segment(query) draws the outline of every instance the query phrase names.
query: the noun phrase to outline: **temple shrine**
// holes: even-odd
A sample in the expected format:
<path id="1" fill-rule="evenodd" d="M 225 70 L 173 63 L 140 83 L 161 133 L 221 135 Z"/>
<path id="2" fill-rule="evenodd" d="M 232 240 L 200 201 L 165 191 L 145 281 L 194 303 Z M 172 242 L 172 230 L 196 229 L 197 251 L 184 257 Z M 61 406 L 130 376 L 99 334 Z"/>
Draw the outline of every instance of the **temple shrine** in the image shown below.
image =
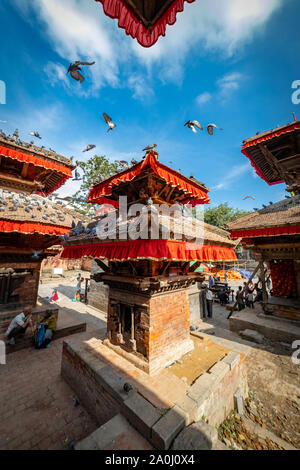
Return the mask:
<path id="1" fill-rule="evenodd" d="M 190 315 L 188 294 L 190 286 L 205 279 L 203 274 L 195 271 L 201 262 L 218 261 L 231 261 L 237 258 L 234 251 L 235 243 L 231 241 L 227 233 L 191 217 L 176 218 L 173 213 L 163 213 L 163 208 L 168 209 L 177 204 L 181 212 L 187 203 L 193 206 L 209 203 L 208 190 L 204 184 L 182 175 L 161 163 L 158 159 L 158 153 L 152 150 L 147 152 L 142 161 L 102 182 L 96 182 L 90 192 L 89 202 L 96 204 L 110 203 L 112 226 L 108 228 L 106 239 L 100 239 L 97 232 L 97 222 L 84 229 L 77 231 L 64 243 L 63 258 L 73 258 L 90 257 L 95 259 L 103 272 L 95 275 L 94 280 L 109 286 L 109 293 L 106 344 L 147 372 L 152 374 L 174 362 L 193 348 L 193 343 L 190 338 Z M 129 235 L 132 227 L 144 232 L 143 237 L 131 239 Z M 123 214 L 119 203 L 119 196 L 127 196 L 127 201 Z M 130 213 L 134 204 L 139 204 L 139 215 Z M 182 219 L 185 223 L 185 232 L 180 234 Z M 164 205 L 160 212 L 155 208 L 160 204 Z M 200 232 L 202 242 L 198 241 Z M 192 267 L 190 261 L 196 261 Z"/>
<path id="2" fill-rule="evenodd" d="M 240 239 L 245 248 L 253 250 L 258 260 L 268 267 L 271 274 L 272 286 L 271 297 L 266 291 L 265 286 L 264 269 L 261 275 L 264 291 L 263 307 L 265 312 L 270 315 L 293 320 L 300 320 L 300 226 L 300 166 L 299 162 L 300 148 L 300 121 L 296 121 L 286 125 L 257 135 L 244 141 L 242 151 L 249 160 L 259 176 L 270 185 L 286 183 L 287 187 L 286 191 L 292 194 L 282 201 L 275 203 L 270 203 L 262 209 L 254 212 L 229 224 L 232 239 Z"/>
<path id="3" fill-rule="evenodd" d="M 40 272 L 41 261 L 52 253 L 46 251 L 50 246 L 60 244 L 59 236 L 70 233 L 73 219 L 78 220 L 78 214 L 68 210 L 50 198 L 50 194 L 64 184 L 68 178 L 72 177 L 72 171 L 75 167 L 70 159 L 57 154 L 53 151 L 20 140 L 17 129 L 13 136 L 7 136 L 1 131 L 0 136 L 0 304 L 0 329 L 4 328 L 13 316 L 27 306 L 36 307 Z"/>

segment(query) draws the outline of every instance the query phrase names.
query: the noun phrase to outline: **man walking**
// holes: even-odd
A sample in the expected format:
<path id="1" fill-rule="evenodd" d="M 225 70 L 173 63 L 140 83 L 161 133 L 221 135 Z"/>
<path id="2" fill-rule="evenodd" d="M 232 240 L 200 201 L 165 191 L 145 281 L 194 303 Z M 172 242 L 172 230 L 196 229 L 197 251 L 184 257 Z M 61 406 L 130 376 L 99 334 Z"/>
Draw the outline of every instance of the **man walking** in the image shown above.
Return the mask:
<path id="1" fill-rule="evenodd" d="M 29 325 L 30 325 L 33 334 L 32 314 L 31 316 L 32 308 L 29 307 L 15 317 L 11 322 L 6 332 L 7 342 L 10 345 L 15 345 L 17 337 L 23 337 Z"/>
<path id="2" fill-rule="evenodd" d="M 76 294 L 77 292 L 81 293 L 81 284 L 83 281 L 83 277 L 82 279 L 81 273 L 79 273 L 76 279 L 77 281 Z"/>

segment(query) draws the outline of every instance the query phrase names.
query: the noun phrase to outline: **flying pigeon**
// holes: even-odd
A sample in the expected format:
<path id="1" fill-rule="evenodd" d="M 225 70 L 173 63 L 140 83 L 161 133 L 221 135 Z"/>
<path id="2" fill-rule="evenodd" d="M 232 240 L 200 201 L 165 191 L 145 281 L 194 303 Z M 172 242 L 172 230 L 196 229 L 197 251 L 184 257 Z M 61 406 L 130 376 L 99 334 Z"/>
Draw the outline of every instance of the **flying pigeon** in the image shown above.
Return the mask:
<path id="1" fill-rule="evenodd" d="M 78 81 L 81 83 L 85 80 L 81 73 L 79 72 L 82 70 L 80 66 L 79 68 L 80 65 L 85 66 L 85 65 L 90 66 L 95 64 L 95 62 L 84 62 L 76 61 L 75 63 L 71 64 L 70 65 L 68 69 L 67 74 L 70 73 L 71 77 L 77 81 Z"/>
<path id="2" fill-rule="evenodd" d="M 109 116 L 105 113 L 103 113 L 103 116 L 105 121 L 108 126 L 108 131 L 106 132 L 110 132 L 109 131 L 114 129 L 116 126 L 116 125 Z"/>
<path id="3" fill-rule="evenodd" d="M 36 132 L 31 132 L 28 134 L 39 139 L 41 139 L 41 137 L 39 133 L 40 132 L 34 131 Z"/>
<path id="4" fill-rule="evenodd" d="M 90 144 L 88 145 L 87 145 L 86 149 L 83 150 L 83 152 L 86 152 L 95 148 L 96 146 L 97 145 Z"/>
<path id="5" fill-rule="evenodd" d="M 75 178 L 71 179 L 74 181 L 79 181 L 83 179 L 81 177 L 80 179 L 80 174 L 75 168 Z"/>
<path id="6" fill-rule="evenodd" d="M 37 259 L 38 259 L 40 255 L 43 251 L 43 250 L 38 251 L 36 250 L 32 250 L 33 256 L 32 254 L 32 258 Z"/>
<path id="7" fill-rule="evenodd" d="M 143 151 L 148 151 L 152 150 L 157 147 L 157 144 L 152 144 L 148 145 L 145 149 L 144 147 Z"/>
<path id="8" fill-rule="evenodd" d="M 213 131 L 214 127 L 216 129 L 224 130 L 223 129 L 218 127 L 217 125 L 212 123 L 213 124 L 210 124 L 207 126 L 207 130 L 208 134 L 212 136 L 213 135 Z"/>
<path id="9" fill-rule="evenodd" d="M 201 124 L 197 121 L 196 120 L 190 121 L 190 120 L 186 122 L 184 126 L 188 126 L 188 128 L 192 130 L 195 133 L 197 133 L 197 131 L 195 127 L 196 127 L 201 130 L 203 130 L 203 128 Z"/>
<path id="10" fill-rule="evenodd" d="M 243 201 L 249 199 L 255 200 L 255 197 L 251 196 L 247 196 L 243 198 Z"/>

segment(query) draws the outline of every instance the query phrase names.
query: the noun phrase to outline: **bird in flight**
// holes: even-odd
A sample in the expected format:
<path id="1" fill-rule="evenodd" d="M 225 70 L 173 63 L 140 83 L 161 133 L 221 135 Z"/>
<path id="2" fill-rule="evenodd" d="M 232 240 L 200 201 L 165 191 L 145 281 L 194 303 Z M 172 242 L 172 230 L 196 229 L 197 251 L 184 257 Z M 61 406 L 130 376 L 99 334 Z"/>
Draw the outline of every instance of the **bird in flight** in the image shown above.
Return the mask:
<path id="1" fill-rule="evenodd" d="M 210 123 L 207 127 L 207 130 L 208 134 L 212 136 L 214 131 L 214 127 L 216 129 L 223 130 L 223 129 L 218 127 L 216 124 L 212 123 L 211 125 Z"/>
<path id="2" fill-rule="evenodd" d="M 80 72 L 83 69 L 79 66 L 91 66 L 95 64 L 95 62 L 85 62 L 77 61 L 72 64 L 70 64 L 68 69 L 67 74 L 70 73 L 71 77 L 77 81 L 79 81 L 81 84 L 85 79 Z"/>
<path id="3" fill-rule="evenodd" d="M 244 201 L 248 199 L 256 200 L 255 199 L 255 197 L 251 196 L 247 196 L 243 198 L 243 202 Z"/>
<path id="4" fill-rule="evenodd" d="M 36 132 L 29 132 L 29 136 L 30 135 L 39 139 L 41 139 L 41 137 L 39 133 L 40 132 L 34 131 Z"/>
<path id="5" fill-rule="evenodd" d="M 199 122 L 195 120 L 191 121 L 190 120 L 188 121 L 184 124 L 184 126 L 188 126 L 188 128 L 192 130 L 195 133 L 197 133 L 196 127 L 201 130 L 203 131 L 203 127 L 202 126 Z"/>
<path id="6" fill-rule="evenodd" d="M 87 151 L 91 150 L 96 147 L 96 145 L 90 144 L 88 145 L 87 146 L 83 151 L 83 152 L 87 152 Z"/>
<path id="7" fill-rule="evenodd" d="M 113 129 L 117 126 L 116 125 L 109 116 L 105 113 L 103 113 L 103 116 L 106 123 L 108 127 L 107 133 L 108 132 Z"/>

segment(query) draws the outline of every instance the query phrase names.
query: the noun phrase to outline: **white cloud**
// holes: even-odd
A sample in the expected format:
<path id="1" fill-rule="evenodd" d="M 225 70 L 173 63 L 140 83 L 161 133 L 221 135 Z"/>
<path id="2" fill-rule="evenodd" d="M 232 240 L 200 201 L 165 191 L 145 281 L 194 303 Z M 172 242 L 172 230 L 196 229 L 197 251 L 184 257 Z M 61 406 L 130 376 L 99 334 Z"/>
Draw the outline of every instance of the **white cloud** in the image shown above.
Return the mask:
<path id="1" fill-rule="evenodd" d="M 83 0 L 31 0 L 31 7 L 38 16 L 44 25 L 44 29 L 52 45 L 61 58 L 67 61 L 66 67 L 71 62 L 78 60 L 95 60 L 96 64 L 92 68 L 84 67 L 84 75 L 87 76 L 91 75 L 93 86 L 90 92 L 94 92 L 106 84 L 114 87 L 119 85 L 119 65 L 127 56 L 125 48 L 117 39 L 116 35 L 112 33 L 115 28 L 114 22 L 105 16 L 101 10 L 101 5 L 95 2 L 89 2 Z M 23 9 L 23 1 L 18 0 L 18 5 L 23 14 L 29 15 L 28 8 Z M 54 66 L 50 64 L 48 67 L 48 72 L 54 71 Z"/>
<path id="2" fill-rule="evenodd" d="M 218 94 L 220 99 L 223 103 L 227 101 L 227 100 L 231 95 L 232 93 L 240 88 L 240 84 L 243 79 L 244 78 L 242 74 L 237 72 L 233 72 L 235 73 L 230 73 L 218 80 L 217 84 L 219 88 L 219 90 Z"/>
<path id="3" fill-rule="evenodd" d="M 66 70 L 66 68 L 61 64 L 50 62 L 44 67 L 44 71 L 48 77 L 50 82 L 51 86 L 53 86 L 58 82 L 62 83 L 63 84 L 65 88 L 69 89 L 70 87 L 70 83 L 67 77 Z"/>
<path id="4" fill-rule="evenodd" d="M 227 189 L 234 180 L 244 174 L 248 172 L 251 168 L 249 162 L 247 162 L 247 163 L 233 167 L 231 171 L 229 172 L 223 177 L 221 182 L 211 189 L 214 191 L 217 191 L 223 189 Z"/>
<path id="5" fill-rule="evenodd" d="M 130 76 L 128 80 L 128 84 L 129 88 L 133 90 L 133 98 L 138 99 L 142 101 L 148 101 L 153 98 L 154 94 L 154 93 L 153 89 L 149 86 L 149 84 L 141 74 L 139 75 L 134 75 Z"/>
<path id="6" fill-rule="evenodd" d="M 217 53 L 224 57 L 233 56 L 261 30 L 273 14 L 283 5 L 283 0 L 213 0 L 204 0 L 185 5 L 185 11 L 178 14 L 176 24 L 167 27 L 166 36 L 160 38 L 152 48 L 143 48 L 134 40 L 126 36 L 124 30 L 118 28 L 115 21 L 104 15 L 100 2 L 80 0 L 31 0 L 30 5 L 22 0 L 15 0 L 15 3 L 23 14 L 32 22 L 33 9 L 43 23 L 44 29 L 57 53 L 68 62 L 81 59 L 93 59 L 97 63 L 89 69 L 85 68 L 84 72 L 92 81 L 90 92 L 95 93 L 102 87 L 108 85 L 114 87 L 121 86 L 119 76 L 120 64 L 126 64 L 129 77 L 133 73 L 129 70 L 136 58 L 147 69 L 150 77 L 153 64 L 160 66 L 154 75 L 164 81 L 171 81 L 181 84 L 183 77 L 183 66 L 189 52 L 196 55 Z M 135 98 L 141 94 L 135 90 Z"/>
<path id="7" fill-rule="evenodd" d="M 167 26 L 166 37 L 161 39 L 150 49 L 144 49 L 133 42 L 132 47 L 140 61 L 149 67 L 160 59 L 164 73 L 173 78 L 174 83 L 178 78 L 178 73 L 189 50 L 196 55 L 217 53 L 226 58 L 234 55 L 260 31 L 268 21 L 274 12 L 278 10 L 283 4 L 283 0 L 239 0 L 201 0 L 185 6 L 184 12 L 178 14 L 176 23 L 172 27 Z M 176 70 L 176 74 L 172 74 L 172 70 Z"/>
<path id="8" fill-rule="evenodd" d="M 210 93 L 206 92 L 203 93 L 197 96 L 196 101 L 196 103 L 200 106 L 201 106 L 207 103 L 211 100 L 212 96 Z"/>

